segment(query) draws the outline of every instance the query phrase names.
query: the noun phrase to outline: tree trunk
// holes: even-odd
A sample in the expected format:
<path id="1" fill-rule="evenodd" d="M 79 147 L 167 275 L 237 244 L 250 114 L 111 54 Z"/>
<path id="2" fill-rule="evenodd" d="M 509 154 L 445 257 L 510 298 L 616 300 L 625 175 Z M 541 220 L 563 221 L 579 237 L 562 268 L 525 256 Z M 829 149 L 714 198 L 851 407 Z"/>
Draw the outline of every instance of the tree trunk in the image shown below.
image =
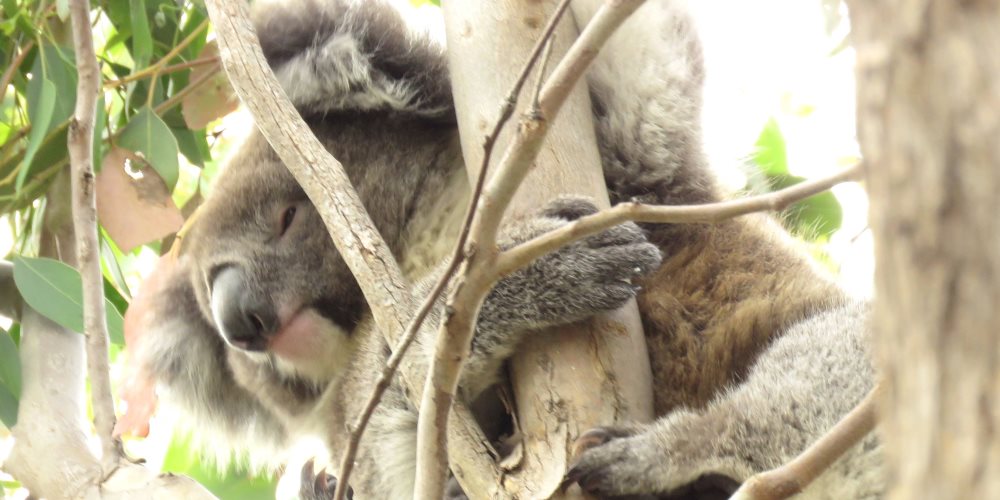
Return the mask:
<path id="1" fill-rule="evenodd" d="M 908 0 L 855 0 L 850 4 L 858 63 L 858 115 L 860 140 L 868 171 L 872 226 L 876 239 L 876 289 L 875 323 L 877 360 L 885 378 L 880 410 L 893 498 L 1000 498 L 1000 439 L 994 430 L 1000 427 L 1000 175 L 1000 15 L 1000 1 Z"/>
<path id="2" fill-rule="evenodd" d="M 557 488 L 565 472 L 574 438 L 592 426 L 626 420 L 648 421 L 652 416 L 651 376 L 638 311 L 633 301 L 626 308 L 583 324 L 554 329 L 525 342 L 511 363 L 511 375 L 517 409 L 517 420 L 524 439 L 519 464 L 510 471 L 505 486 L 509 494 L 522 498 L 548 498 Z M 558 2 L 517 0 L 501 2 L 446 2 L 444 6 L 451 69 L 464 155 L 472 178 L 476 177 L 483 154 L 483 139 L 497 121 L 497 112 Z M 572 93 L 555 120 L 533 170 L 518 191 L 509 215 L 517 215 L 532 211 L 560 194 L 572 193 L 590 195 L 603 208 L 609 204 L 595 140 L 590 103 L 586 87 L 581 83 Z M 578 34 L 572 19 L 567 13 L 556 30 L 549 69 L 561 58 Z M 537 69 L 522 95 L 512 122 L 531 104 Z M 512 123 L 498 140 L 492 164 L 496 164 L 516 124 Z"/>

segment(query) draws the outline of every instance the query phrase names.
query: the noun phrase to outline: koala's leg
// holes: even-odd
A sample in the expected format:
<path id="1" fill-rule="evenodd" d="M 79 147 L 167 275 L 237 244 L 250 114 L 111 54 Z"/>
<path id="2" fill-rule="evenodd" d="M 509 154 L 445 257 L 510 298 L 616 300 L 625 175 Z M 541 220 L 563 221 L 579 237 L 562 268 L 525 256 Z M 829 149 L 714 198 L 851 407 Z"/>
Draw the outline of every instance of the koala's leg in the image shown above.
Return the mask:
<path id="1" fill-rule="evenodd" d="M 856 405 L 872 387 L 873 371 L 867 356 L 866 306 L 849 305 L 823 313 L 796 325 L 763 354 L 746 381 L 700 411 L 679 410 L 650 425 L 621 431 L 614 429 L 591 431 L 589 438 L 607 442 L 583 452 L 567 476 L 589 491 L 604 496 L 674 493 L 685 488 L 715 487 L 729 492 L 752 475 L 777 467 L 796 456 Z M 881 464 L 877 442 L 873 435 L 854 447 L 806 491 L 801 498 L 877 498 L 881 493 Z"/>
<path id="2" fill-rule="evenodd" d="M 487 296 L 481 308 L 470 355 L 464 368 L 460 384 L 465 397 L 471 398 L 492 384 L 502 362 L 512 354 L 525 330 L 578 321 L 599 312 L 616 309 L 635 296 L 638 289 L 633 280 L 656 269 L 661 259 L 659 250 L 647 241 L 643 232 L 634 224 L 628 223 L 567 246 L 540 258 L 527 266 L 501 279 Z M 522 242 L 561 226 L 572 220 L 596 211 L 595 205 L 583 198 L 567 197 L 553 201 L 537 215 L 506 227 L 501 244 L 506 247 Z M 420 342 L 426 350 L 431 344 L 439 321 L 436 317 L 425 323 L 434 326 L 423 335 Z"/>

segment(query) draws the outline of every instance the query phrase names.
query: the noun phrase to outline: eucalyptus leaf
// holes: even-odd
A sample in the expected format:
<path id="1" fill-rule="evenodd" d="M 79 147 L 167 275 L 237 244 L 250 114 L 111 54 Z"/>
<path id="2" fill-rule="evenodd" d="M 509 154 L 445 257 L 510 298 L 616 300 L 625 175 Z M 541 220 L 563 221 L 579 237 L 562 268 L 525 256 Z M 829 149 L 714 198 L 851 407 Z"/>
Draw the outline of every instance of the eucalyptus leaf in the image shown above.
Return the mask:
<path id="1" fill-rule="evenodd" d="M 18 347 L 8 332 L 0 328 L 0 384 L 7 388 L 14 397 L 19 399 L 21 392 L 21 370 Z"/>
<path id="2" fill-rule="evenodd" d="M 765 175 L 772 176 L 787 174 L 788 170 L 787 149 L 784 137 L 776 120 L 772 117 L 766 123 L 757 140 L 753 157 L 753 161 Z"/>
<path id="3" fill-rule="evenodd" d="M 135 64 L 134 69 L 137 71 L 148 66 L 153 54 L 153 41 L 148 19 L 145 0 L 129 0 L 129 9 L 132 31 L 132 58 Z"/>
<path id="4" fill-rule="evenodd" d="M 82 281 L 78 272 L 70 266 L 52 259 L 42 258 L 14 257 L 14 281 L 25 302 L 33 309 L 47 318 L 64 327 L 83 334 Z M 104 298 L 108 330 L 111 341 L 117 344 L 123 344 L 123 321 L 122 316 L 111 302 Z"/>
<path id="5" fill-rule="evenodd" d="M 28 142 L 22 162 L 17 176 L 15 185 L 17 192 L 21 190 L 28 175 L 32 161 L 50 128 L 55 107 L 56 91 L 55 85 L 40 74 L 35 74 L 29 84 L 27 99 L 28 99 L 28 114 L 32 127 L 28 137 Z"/>
<path id="6" fill-rule="evenodd" d="M 121 134 L 118 140 L 118 145 L 141 154 L 162 178 L 171 192 L 177 182 L 179 174 L 178 155 L 178 144 L 169 127 L 148 107 L 144 107 L 141 111 L 132 118 Z"/>
<path id="7" fill-rule="evenodd" d="M 6 387 L 0 385 L 0 421 L 9 429 L 14 427 L 17 422 L 17 416 L 19 403 L 19 399 L 12 394 Z"/>

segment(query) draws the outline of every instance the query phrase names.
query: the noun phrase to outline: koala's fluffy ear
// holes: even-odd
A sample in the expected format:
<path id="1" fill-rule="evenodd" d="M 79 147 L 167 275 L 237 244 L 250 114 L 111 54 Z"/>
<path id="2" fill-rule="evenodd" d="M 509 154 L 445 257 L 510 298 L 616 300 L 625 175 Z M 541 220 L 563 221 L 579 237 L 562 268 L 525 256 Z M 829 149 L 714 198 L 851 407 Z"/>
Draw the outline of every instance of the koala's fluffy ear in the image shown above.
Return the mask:
<path id="1" fill-rule="evenodd" d="M 389 110 L 415 114 L 428 118 L 452 120 L 454 112 L 444 50 L 426 35 L 408 30 L 398 11 L 382 1 L 308 0 L 287 0 L 283 2 L 258 2 L 254 9 L 254 20 L 264 54 L 290 98 L 304 116 L 308 117 L 343 111 L 368 111 Z"/>

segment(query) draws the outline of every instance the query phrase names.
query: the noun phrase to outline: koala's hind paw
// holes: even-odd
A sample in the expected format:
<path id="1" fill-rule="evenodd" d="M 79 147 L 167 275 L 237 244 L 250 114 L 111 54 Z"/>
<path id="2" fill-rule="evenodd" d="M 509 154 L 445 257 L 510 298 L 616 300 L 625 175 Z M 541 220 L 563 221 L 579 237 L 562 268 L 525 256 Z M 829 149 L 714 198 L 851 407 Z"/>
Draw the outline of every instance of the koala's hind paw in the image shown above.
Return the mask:
<path id="1" fill-rule="evenodd" d="M 739 482 L 725 475 L 705 470 L 680 484 L 668 477 L 677 474 L 687 476 L 671 466 L 670 450 L 657 446 L 655 437 L 637 427 L 598 427 L 581 435 L 575 445 L 576 462 L 571 466 L 564 479 L 564 485 L 575 482 L 586 492 L 599 498 L 630 499 L 656 499 L 721 500 L 726 499 L 739 488 Z"/>
<path id="2" fill-rule="evenodd" d="M 327 473 L 325 468 L 320 470 L 317 474 L 314 468 L 314 460 L 309 460 L 303 465 L 300 475 L 300 490 L 298 496 L 299 500 L 328 500 L 333 499 L 337 485 L 337 479 L 333 476 Z M 346 499 L 353 500 L 353 490 L 348 488 L 346 495 Z"/>

